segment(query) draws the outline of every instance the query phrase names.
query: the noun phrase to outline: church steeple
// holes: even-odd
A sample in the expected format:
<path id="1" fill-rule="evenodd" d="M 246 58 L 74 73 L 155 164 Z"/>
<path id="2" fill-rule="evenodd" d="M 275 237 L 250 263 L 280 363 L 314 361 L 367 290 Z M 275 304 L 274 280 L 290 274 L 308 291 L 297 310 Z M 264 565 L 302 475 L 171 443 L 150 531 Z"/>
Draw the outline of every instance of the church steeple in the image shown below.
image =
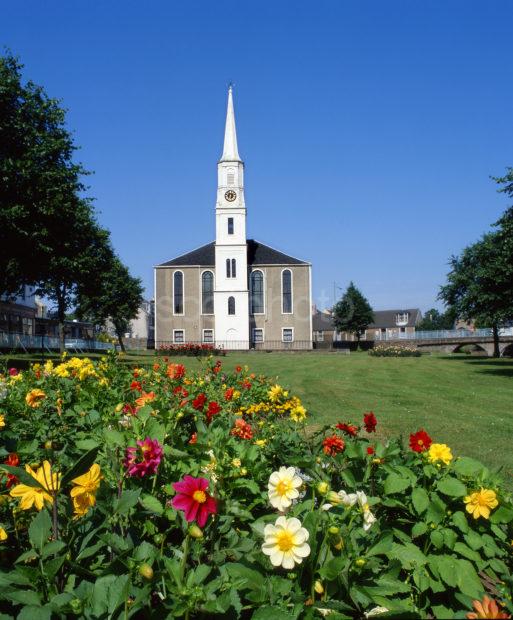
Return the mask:
<path id="1" fill-rule="evenodd" d="M 220 161 L 235 161 L 240 162 L 241 160 L 238 151 L 236 130 L 232 90 L 232 85 L 230 84 L 228 91 L 228 98 L 226 119 L 224 140 L 223 153 Z"/>

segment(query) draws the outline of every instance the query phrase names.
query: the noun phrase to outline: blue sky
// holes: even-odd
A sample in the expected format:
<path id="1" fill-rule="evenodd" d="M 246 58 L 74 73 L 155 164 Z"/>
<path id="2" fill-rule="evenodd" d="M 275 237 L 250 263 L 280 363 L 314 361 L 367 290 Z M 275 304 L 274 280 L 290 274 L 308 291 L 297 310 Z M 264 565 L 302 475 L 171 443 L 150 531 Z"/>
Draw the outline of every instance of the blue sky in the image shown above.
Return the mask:
<path id="1" fill-rule="evenodd" d="M 447 269 L 447 258 L 478 238 L 508 205 L 489 178 L 513 163 L 513 4 L 508 0 L 380 1 L 182 2 L 73 2 L 4 2 L 0 24 L 0 44 L 20 56 L 28 76 L 69 108 L 68 121 L 81 148 L 78 157 L 95 174 L 87 179 L 102 223 L 111 230 L 115 248 L 134 274 L 142 277 L 149 297 L 153 290 L 152 266 L 214 239 L 216 164 L 221 152 L 228 81 L 233 81 L 240 155 L 245 161 L 249 236 L 313 263 L 313 297 L 320 307 L 331 304 L 334 283 L 343 288 L 353 279 L 376 309 L 432 306 Z"/>

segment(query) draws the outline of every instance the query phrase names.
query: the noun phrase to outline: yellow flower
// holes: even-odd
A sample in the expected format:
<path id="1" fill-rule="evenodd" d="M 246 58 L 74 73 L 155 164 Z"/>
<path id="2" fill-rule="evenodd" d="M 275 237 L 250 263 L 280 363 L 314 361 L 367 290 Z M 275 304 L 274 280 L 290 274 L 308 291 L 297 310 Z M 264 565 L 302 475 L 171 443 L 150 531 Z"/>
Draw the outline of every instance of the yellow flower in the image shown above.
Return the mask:
<path id="1" fill-rule="evenodd" d="M 473 515 L 474 519 L 477 519 L 482 516 L 483 518 L 488 519 L 490 515 L 490 511 L 498 506 L 498 501 L 496 497 L 496 493 L 493 490 L 481 488 L 480 490 L 472 493 L 464 498 L 464 502 L 466 505 L 467 512 Z"/>
<path id="2" fill-rule="evenodd" d="M 284 515 L 277 518 L 275 525 L 269 524 L 264 527 L 264 542 L 262 546 L 262 552 L 270 557 L 270 560 L 273 566 L 281 566 L 286 569 L 292 570 L 295 564 L 300 564 L 310 553 L 310 547 L 307 542 L 309 536 L 309 532 L 301 526 L 301 522 L 296 518 L 287 519 Z"/>
<path id="3" fill-rule="evenodd" d="M 234 458 L 232 461 L 232 466 L 239 468 L 241 466 L 241 462 L 240 458 Z"/>
<path id="4" fill-rule="evenodd" d="M 283 389 L 280 385 L 276 384 L 276 385 L 272 386 L 268 392 L 268 396 L 271 401 L 273 402 L 277 402 L 281 397 L 283 393 Z"/>
<path id="5" fill-rule="evenodd" d="M 4 528 L 0 526 L 0 542 L 2 542 L 6 540 L 8 536 Z"/>
<path id="6" fill-rule="evenodd" d="M 428 456 L 429 460 L 433 463 L 440 461 L 447 465 L 450 463 L 453 457 L 450 448 L 445 444 L 439 444 L 433 443 L 429 449 Z"/>
<path id="7" fill-rule="evenodd" d="M 96 492 L 103 477 L 101 474 L 100 466 L 97 464 L 93 464 L 88 472 L 72 480 L 72 482 L 75 486 L 71 489 L 70 494 L 73 501 L 75 516 L 78 517 L 85 515 L 88 511 L 90 507 L 94 506 L 96 502 Z"/>
<path id="8" fill-rule="evenodd" d="M 37 408 L 40 406 L 41 402 L 46 396 L 44 391 L 36 388 L 27 393 L 25 400 L 26 400 L 27 405 L 33 408 Z"/>
<path id="9" fill-rule="evenodd" d="M 234 390 L 232 396 L 232 400 L 234 400 L 240 398 L 241 394 L 241 392 L 237 390 Z"/>
<path id="10" fill-rule="evenodd" d="M 52 472 L 50 463 L 45 460 L 35 473 L 28 464 L 24 469 L 34 478 L 38 481 L 41 487 L 33 487 L 23 484 L 19 484 L 12 488 L 10 492 L 11 497 L 20 498 L 20 509 L 27 510 L 34 506 L 38 511 L 43 508 L 45 500 L 53 504 L 53 496 L 49 493 L 58 491 L 60 487 L 60 474 Z"/>
<path id="11" fill-rule="evenodd" d="M 6 427 L 5 426 L 5 420 L 4 415 L 0 414 L 0 428 Z"/>
<path id="12" fill-rule="evenodd" d="M 306 413 L 307 415 L 306 409 L 301 405 L 299 405 L 295 407 L 290 411 L 290 417 L 293 421 L 297 422 L 301 422 L 302 421 L 306 418 Z"/>
<path id="13" fill-rule="evenodd" d="M 262 447 L 266 445 L 267 441 L 266 439 L 259 439 L 254 442 L 256 446 Z"/>
<path id="14" fill-rule="evenodd" d="M 270 504 L 281 512 L 283 512 L 291 505 L 293 500 L 299 497 L 299 493 L 298 489 L 302 484 L 302 479 L 297 475 L 295 467 L 288 467 L 282 466 L 279 470 L 272 473 L 269 479 L 268 486 L 268 493 Z"/>

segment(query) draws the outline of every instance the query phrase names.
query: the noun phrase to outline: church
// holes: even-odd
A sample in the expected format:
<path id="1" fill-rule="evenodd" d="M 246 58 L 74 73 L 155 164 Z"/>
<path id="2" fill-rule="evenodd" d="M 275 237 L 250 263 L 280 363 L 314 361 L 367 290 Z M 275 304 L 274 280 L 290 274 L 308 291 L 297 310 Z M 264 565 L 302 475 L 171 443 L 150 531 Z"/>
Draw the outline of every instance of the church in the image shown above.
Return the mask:
<path id="1" fill-rule="evenodd" d="M 155 347 L 169 344 L 206 343 L 228 350 L 259 350 L 312 349 L 311 264 L 281 252 L 256 240 L 246 238 L 246 207 L 244 193 L 244 164 L 239 155 L 238 149 L 232 90 L 229 86 L 223 152 L 218 164 L 217 199 L 215 209 L 215 241 L 155 266 Z M 199 221 L 203 220 L 203 212 L 198 212 Z"/>

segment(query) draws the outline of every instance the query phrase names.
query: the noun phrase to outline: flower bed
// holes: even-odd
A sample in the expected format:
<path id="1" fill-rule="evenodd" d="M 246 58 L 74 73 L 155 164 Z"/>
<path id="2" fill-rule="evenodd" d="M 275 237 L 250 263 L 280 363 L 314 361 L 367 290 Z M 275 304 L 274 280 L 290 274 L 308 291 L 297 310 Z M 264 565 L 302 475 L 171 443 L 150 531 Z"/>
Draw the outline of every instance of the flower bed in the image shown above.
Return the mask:
<path id="1" fill-rule="evenodd" d="M 504 614 L 511 613 L 513 513 L 512 500 L 496 476 L 475 460 L 457 455 L 422 429 L 412 429 L 408 447 L 395 440 L 383 444 L 375 438 L 383 422 L 372 412 L 363 413 L 361 426 L 342 419 L 336 426 L 309 433 L 306 428 L 307 412 L 299 399 L 280 386 L 241 367 L 231 369 L 210 357 L 202 373 L 194 374 L 165 358 L 146 370 L 121 366 L 113 353 L 97 364 L 73 358 L 55 366 L 50 363 L 19 373 L 13 369 L 0 379 L 0 457 L 4 464 L 0 500 L 0 611 L 8 617 L 30 618 L 221 617 L 268 619 L 314 618 L 329 615 L 336 618 L 387 617 L 465 617 L 466 613 Z"/>
<path id="2" fill-rule="evenodd" d="M 180 355 L 200 357 L 212 355 L 216 355 L 217 356 L 226 354 L 222 348 L 216 347 L 212 344 L 185 343 L 183 344 L 160 345 L 156 351 L 156 355 L 172 356 Z"/>
<path id="3" fill-rule="evenodd" d="M 368 351 L 369 355 L 377 357 L 421 357 L 421 352 L 415 347 L 403 345 L 383 344 L 378 344 Z"/>

